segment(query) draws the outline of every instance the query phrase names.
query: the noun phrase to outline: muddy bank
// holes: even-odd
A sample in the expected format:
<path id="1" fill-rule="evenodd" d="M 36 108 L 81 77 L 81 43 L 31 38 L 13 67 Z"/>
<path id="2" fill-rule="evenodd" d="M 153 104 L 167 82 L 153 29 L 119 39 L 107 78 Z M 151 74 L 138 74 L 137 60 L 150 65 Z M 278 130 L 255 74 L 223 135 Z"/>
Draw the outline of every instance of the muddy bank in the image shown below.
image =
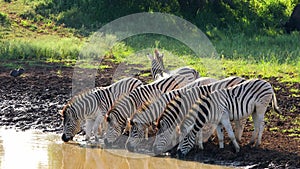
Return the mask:
<path id="1" fill-rule="evenodd" d="M 72 84 L 73 68 L 50 64 L 41 64 L 37 66 L 31 66 L 24 64 L 25 73 L 16 78 L 9 75 L 10 69 L 5 68 L 0 66 L 0 126 L 15 127 L 22 130 L 33 129 L 39 129 L 46 132 L 54 132 L 61 133 L 61 119 L 58 112 L 66 102 L 70 99 L 72 91 Z M 291 89 L 300 89 L 300 83 L 279 83 L 277 78 L 266 79 L 275 87 L 279 105 L 283 113 L 282 117 L 270 112 L 266 113 L 266 126 L 263 135 L 262 144 L 260 148 L 250 148 L 247 145 L 251 137 L 253 122 L 247 121 L 241 145 L 241 153 L 233 153 L 233 146 L 227 144 L 224 150 L 218 149 L 217 140 L 204 144 L 205 150 L 200 150 L 194 149 L 188 155 L 186 160 L 190 160 L 214 164 L 225 164 L 223 165 L 233 164 L 237 166 L 246 166 L 251 165 L 258 168 L 266 167 L 271 168 L 297 168 L 300 164 L 300 153 L 299 124 L 294 124 L 294 119 L 300 119 L 300 104 L 299 91 Z M 105 86 L 111 84 L 112 76 L 117 65 L 107 62 L 111 66 L 99 71 L 96 77 L 96 86 Z M 142 81 L 146 81 L 152 77 L 140 77 Z M 229 143 L 228 137 L 226 142 Z M 286 131 L 285 133 L 278 131 Z M 138 72 L 135 77 L 138 77 Z"/>

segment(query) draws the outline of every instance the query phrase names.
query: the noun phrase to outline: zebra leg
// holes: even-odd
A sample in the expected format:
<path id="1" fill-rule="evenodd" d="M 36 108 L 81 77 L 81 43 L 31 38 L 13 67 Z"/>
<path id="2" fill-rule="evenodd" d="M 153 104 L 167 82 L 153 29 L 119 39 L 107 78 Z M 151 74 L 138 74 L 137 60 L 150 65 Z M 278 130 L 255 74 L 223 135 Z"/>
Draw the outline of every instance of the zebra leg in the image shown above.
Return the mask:
<path id="1" fill-rule="evenodd" d="M 264 114 L 266 110 L 267 107 L 265 106 L 256 106 L 256 112 L 252 114 L 252 116 L 254 123 L 255 126 L 253 134 L 251 139 L 250 144 L 253 145 L 256 139 L 256 142 L 255 146 L 258 147 L 261 143 L 262 136 L 264 129 Z"/>
<path id="2" fill-rule="evenodd" d="M 219 143 L 219 148 L 224 148 L 224 140 L 223 125 L 220 123 L 219 123 L 216 129 L 217 133 L 217 135 Z"/>
<path id="3" fill-rule="evenodd" d="M 241 142 L 241 138 L 243 133 L 244 125 L 244 121 L 242 120 L 236 120 L 234 121 L 235 123 L 235 136 L 238 142 L 240 143 Z"/>
<path id="4" fill-rule="evenodd" d="M 149 135 L 148 137 L 149 129 L 150 128 L 146 128 L 145 133 L 145 139 L 148 140 L 148 139 Z"/>
<path id="5" fill-rule="evenodd" d="M 204 149 L 203 144 L 203 134 L 202 127 L 197 133 L 198 147 L 199 149 L 203 150 Z"/>
<path id="6" fill-rule="evenodd" d="M 223 113 L 221 120 L 222 125 L 223 125 L 227 132 L 229 137 L 231 140 L 235 148 L 236 152 L 239 152 L 240 150 L 240 148 L 236 140 L 232 127 L 230 123 L 230 119 L 227 112 Z"/>
<path id="7" fill-rule="evenodd" d="M 254 131 L 252 132 L 252 136 L 249 144 L 250 146 L 254 145 L 255 141 L 256 141 L 259 129 L 259 123 L 258 119 L 257 112 L 253 112 L 255 113 L 252 113 L 252 117 L 254 124 Z"/>
<path id="8" fill-rule="evenodd" d="M 177 151 L 178 155 L 179 158 L 181 159 L 185 157 L 188 152 L 192 149 L 195 143 L 196 132 L 197 131 L 193 130 L 189 132 L 179 144 L 178 147 Z"/>
<path id="9" fill-rule="evenodd" d="M 85 141 L 89 141 L 91 136 L 94 123 L 94 119 L 87 119 L 86 122 L 86 132 Z"/>
<path id="10" fill-rule="evenodd" d="M 92 132 L 93 132 L 95 137 L 95 141 L 97 142 L 99 141 L 99 137 L 101 133 L 98 132 L 98 131 L 100 127 L 100 131 L 102 131 L 102 127 L 101 126 L 103 122 L 104 124 L 103 116 L 99 115 L 98 115 L 94 121 Z"/>

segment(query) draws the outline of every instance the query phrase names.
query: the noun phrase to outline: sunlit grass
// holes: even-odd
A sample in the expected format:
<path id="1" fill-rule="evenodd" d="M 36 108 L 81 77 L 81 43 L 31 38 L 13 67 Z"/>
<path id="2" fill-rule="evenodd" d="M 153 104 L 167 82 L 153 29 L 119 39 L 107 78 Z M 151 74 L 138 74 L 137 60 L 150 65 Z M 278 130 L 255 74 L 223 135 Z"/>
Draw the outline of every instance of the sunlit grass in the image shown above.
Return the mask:
<path id="1" fill-rule="evenodd" d="M 65 59 L 77 59 L 80 50 L 81 40 L 76 38 L 63 38 L 55 36 L 43 36 L 38 38 L 23 38 L 10 40 L 6 40 L 0 41 L 1 45 L 0 50 L 0 58 L 7 59 L 40 60 L 47 59 L 51 60 L 60 59 L 60 60 Z"/>

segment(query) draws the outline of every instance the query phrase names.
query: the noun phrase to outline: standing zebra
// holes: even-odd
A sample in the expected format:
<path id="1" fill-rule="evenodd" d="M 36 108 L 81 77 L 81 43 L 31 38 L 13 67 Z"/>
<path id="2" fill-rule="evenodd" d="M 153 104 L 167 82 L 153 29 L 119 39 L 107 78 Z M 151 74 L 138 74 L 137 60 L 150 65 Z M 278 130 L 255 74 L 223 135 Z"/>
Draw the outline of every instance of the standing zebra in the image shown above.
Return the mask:
<path id="1" fill-rule="evenodd" d="M 194 69 L 189 67 L 183 67 L 176 69 L 172 71 L 169 71 L 165 69 L 163 61 L 163 57 L 164 55 L 160 53 L 156 48 L 154 52 L 155 54 L 153 57 L 151 54 L 147 54 L 148 57 L 151 61 L 151 73 L 154 80 L 156 80 L 160 78 L 164 78 L 170 75 L 176 74 L 185 75 L 192 73 L 194 73 L 194 75 L 197 79 L 198 78 L 200 77 L 198 72 Z"/>
<path id="2" fill-rule="evenodd" d="M 238 121 L 252 115 L 254 126 L 254 130 L 251 137 L 250 144 L 256 143 L 255 147 L 261 145 L 261 140 L 264 128 L 264 115 L 270 102 L 272 101 L 272 108 L 278 113 L 280 113 L 277 103 L 276 97 L 271 85 L 271 84 L 263 80 L 253 79 L 244 82 L 231 88 L 218 90 L 205 97 L 199 98 L 190 110 L 188 115 L 182 123 L 180 127 L 180 131 L 189 131 L 188 133 L 180 143 L 178 147 L 178 154 L 180 158 L 186 155 L 194 145 L 196 133 L 201 132 L 201 129 L 205 123 L 210 122 L 214 124 L 217 129 L 217 133 L 219 140 L 220 149 L 224 147 L 223 138 L 223 134 L 220 123 L 224 126 L 235 147 L 236 152 L 239 152 L 240 148 L 237 142 L 231 127 L 230 120 Z M 194 126 L 189 126 L 190 121 L 194 121 Z M 240 133 L 240 130 L 236 131 Z M 187 133 L 181 133 L 185 135 Z"/>
<path id="3" fill-rule="evenodd" d="M 183 76 L 178 74 L 172 75 L 168 77 L 143 86 L 139 87 L 133 91 L 128 95 L 119 101 L 106 115 L 106 119 L 108 123 L 108 130 L 107 130 L 104 142 L 108 147 L 121 135 L 123 131 L 126 126 L 127 118 L 137 111 L 141 111 L 146 108 L 149 104 L 166 92 L 172 90 L 179 88 L 188 84 L 195 80 L 194 74 L 191 74 Z"/>
<path id="4" fill-rule="evenodd" d="M 158 119 L 162 120 L 162 119 L 172 115 L 171 112 L 167 113 L 168 109 L 172 103 L 184 96 L 187 92 L 191 95 L 195 95 L 195 97 L 199 97 L 199 94 L 206 95 L 216 90 L 233 86 L 240 83 L 244 82 L 245 80 L 244 78 L 236 77 L 229 77 L 224 79 L 217 81 L 211 78 L 200 78 L 181 89 L 168 92 L 158 99 L 152 104 L 148 106 L 148 108 L 141 112 L 135 114 L 129 119 L 128 124 L 130 131 L 129 137 L 126 144 L 126 148 L 130 151 L 133 151 L 136 146 L 145 138 L 144 134 L 146 129 L 152 126 L 153 122 Z M 188 112 L 182 111 L 175 111 L 172 113 L 177 114 L 182 113 L 182 117 Z M 202 86 L 201 91 L 196 91 L 192 88 L 196 86 Z M 172 120 L 175 118 L 170 118 L 168 119 Z M 188 104 L 192 104 L 193 100 L 192 101 Z M 165 144 L 172 144 L 169 142 Z M 165 150 L 164 147 L 161 151 Z"/>
<path id="5" fill-rule="evenodd" d="M 164 55 L 160 53 L 156 48 L 154 52 L 155 54 L 153 57 L 151 54 L 147 54 L 147 56 L 151 61 L 151 74 L 154 80 L 156 80 L 162 77 L 168 76 L 166 75 L 170 73 L 165 69 L 163 61 L 163 57 Z"/>
<path id="6" fill-rule="evenodd" d="M 89 140 L 93 131 L 97 140 L 97 130 L 99 126 L 103 119 L 104 115 L 115 103 L 119 98 L 123 97 L 123 95 L 130 92 L 143 84 L 140 80 L 133 78 L 125 78 L 109 86 L 105 87 L 97 87 L 88 91 L 87 91 L 75 96 L 66 104 L 61 112 L 63 119 L 63 130 L 62 141 L 67 142 L 73 138 L 80 130 L 80 124 L 86 121 L 87 123 L 86 136 L 86 140 Z"/>

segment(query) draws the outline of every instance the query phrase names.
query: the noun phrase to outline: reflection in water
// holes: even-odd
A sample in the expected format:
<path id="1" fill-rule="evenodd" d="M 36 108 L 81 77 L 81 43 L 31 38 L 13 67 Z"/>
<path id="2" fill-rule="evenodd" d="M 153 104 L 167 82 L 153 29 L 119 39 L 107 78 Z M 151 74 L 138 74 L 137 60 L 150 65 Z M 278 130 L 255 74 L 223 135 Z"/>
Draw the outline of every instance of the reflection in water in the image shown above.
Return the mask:
<path id="1" fill-rule="evenodd" d="M 47 168 L 60 169 L 58 168 L 71 169 L 79 168 L 86 169 L 93 169 L 97 168 L 102 169 L 159 169 L 163 168 L 180 169 L 185 169 L 183 168 L 192 169 L 206 168 L 213 169 L 224 168 L 224 166 L 220 166 L 208 165 L 196 162 L 183 161 L 170 158 L 156 157 L 151 157 L 146 155 L 130 153 L 124 150 L 111 150 L 95 148 L 84 148 L 78 144 L 67 144 L 62 142 L 59 135 L 53 134 L 46 134 L 36 131 L 18 132 L 11 130 L 0 129 L 0 165 L 2 169 L 25 168 L 33 169 L 38 168 Z"/>

